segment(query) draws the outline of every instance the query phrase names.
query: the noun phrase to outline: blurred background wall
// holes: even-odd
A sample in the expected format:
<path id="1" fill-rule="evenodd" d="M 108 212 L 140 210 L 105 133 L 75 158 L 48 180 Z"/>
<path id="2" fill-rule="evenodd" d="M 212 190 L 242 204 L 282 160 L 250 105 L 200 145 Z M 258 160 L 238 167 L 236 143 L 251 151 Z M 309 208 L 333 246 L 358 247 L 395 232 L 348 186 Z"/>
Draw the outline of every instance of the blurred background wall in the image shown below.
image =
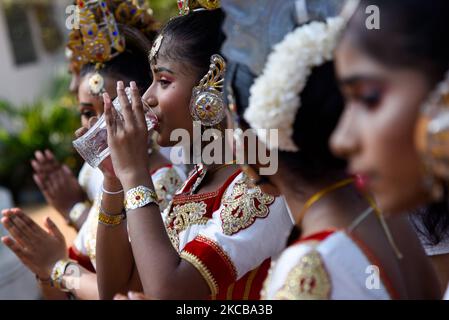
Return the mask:
<path id="1" fill-rule="evenodd" d="M 25 103 L 30 103 L 44 94 L 54 76 L 64 68 L 63 46 L 65 35 L 68 31 L 65 27 L 65 7 L 70 4 L 70 0 L 0 0 L 0 98 L 19 106 Z"/>

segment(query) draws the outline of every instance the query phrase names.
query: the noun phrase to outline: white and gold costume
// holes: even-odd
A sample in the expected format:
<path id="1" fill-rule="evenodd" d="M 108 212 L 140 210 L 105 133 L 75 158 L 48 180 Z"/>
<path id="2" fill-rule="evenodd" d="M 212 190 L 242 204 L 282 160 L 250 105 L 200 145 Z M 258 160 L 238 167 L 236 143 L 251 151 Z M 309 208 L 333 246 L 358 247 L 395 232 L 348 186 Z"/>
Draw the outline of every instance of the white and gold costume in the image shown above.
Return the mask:
<path id="1" fill-rule="evenodd" d="M 388 300 L 397 296 L 381 269 L 378 275 L 376 271 L 379 266 L 374 256 L 361 242 L 345 231 L 323 232 L 299 241 L 288 248 L 272 264 L 262 294 L 262 298 L 272 300 L 276 299 L 285 300 L 315 300 L 328 299 L 343 300 L 347 299 L 368 300 Z"/>
<path id="2" fill-rule="evenodd" d="M 287 238 L 293 226 L 291 218 L 283 200 L 263 193 L 258 187 L 249 189 L 246 182 L 246 176 L 238 169 L 217 191 L 191 195 L 190 191 L 198 180 L 203 169 L 201 166 L 198 171 L 192 174 L 184 185 L 174 197 L 172 203 L 163 214 L 166 228 L 173 245 L 182 258 L 194 265 L 202 275 L 210 287 L 212 299 L 258 299 L 260 295 L 260 289 L 267 272 L 271 257 L 276 256 L 285 246 Z"/>

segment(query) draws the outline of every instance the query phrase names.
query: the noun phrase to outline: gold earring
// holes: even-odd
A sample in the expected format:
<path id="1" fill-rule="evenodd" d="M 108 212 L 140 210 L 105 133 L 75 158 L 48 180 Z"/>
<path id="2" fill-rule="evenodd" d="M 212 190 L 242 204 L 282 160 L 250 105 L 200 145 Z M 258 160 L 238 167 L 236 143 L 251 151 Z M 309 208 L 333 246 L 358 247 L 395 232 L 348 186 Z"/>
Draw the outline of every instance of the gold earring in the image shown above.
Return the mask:
<path id="1" fill-rule="evenodd" d="M 208 72 L 200 82 L 198 86 L 194 87 L 191 100 L 190 107 L 191 115 L 195 121 L 200 121 L 203 126 L 212 127 L 221 123 L 225 117 L 225 105 L 223 99 L 223 95 L 221 91 L 223 86 L 226 64 L 224 60 L 221 56 L 216 54 L 211 57 L 211 64 Z"/>

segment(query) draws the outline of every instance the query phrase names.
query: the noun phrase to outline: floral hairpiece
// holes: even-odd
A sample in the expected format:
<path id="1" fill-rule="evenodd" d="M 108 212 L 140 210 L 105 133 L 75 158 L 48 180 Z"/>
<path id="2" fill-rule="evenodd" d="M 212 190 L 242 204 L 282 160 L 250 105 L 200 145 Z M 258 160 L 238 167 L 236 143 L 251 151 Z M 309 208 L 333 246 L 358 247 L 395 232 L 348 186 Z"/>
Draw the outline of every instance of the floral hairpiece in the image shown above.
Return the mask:
<path id="1" fill-rule="evenodd" d="M 315 22 L 299 27 L 285 37 L 283 41 L 276 45 L 273 51 L 269 56 L 263 73 L 255 82 L 250 90 L 249 106 L 244 115 L 245 120 L 255 129 L 278 129 L 278 142 L 276 146 L 272 141 L 266 141 L 266 135 L 260 130 L 258 136 L 271 150 L 276 149 L 284 151 L 296 152 L 300 150 L 292 139 L 294 124 L 297 112 L 301 104 L 299 94 L 305 87 L 313 68 L 331 60 L 340 34 L 344 25 L 344 19 L 340 17 L 328 18 L 326 22 Z"/>

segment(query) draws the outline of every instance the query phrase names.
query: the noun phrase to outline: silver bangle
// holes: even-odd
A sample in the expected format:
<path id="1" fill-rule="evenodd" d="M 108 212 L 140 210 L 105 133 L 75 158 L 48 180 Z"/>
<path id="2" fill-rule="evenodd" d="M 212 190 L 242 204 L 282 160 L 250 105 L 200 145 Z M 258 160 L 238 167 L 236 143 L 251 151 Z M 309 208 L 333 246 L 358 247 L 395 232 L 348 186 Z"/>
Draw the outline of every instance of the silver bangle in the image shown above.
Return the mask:
<path id="1" fill-rule="evenodd" d="M 137 209 L 153 203 L 158 205 L 158 200 L 157 195 L 155 191 L 147 187 L 143 186 L 138 186 L 127 191 L 125 198 L 124 205 L 126 213 L 131 210 Z"/>
<path id="2" fill-rule="evenodd" d="M 102 192 L 107 194 L 110 195 L 116 195 L 120 194 L 124 192 L 124 190 L 122 189 L 118 191 L 109 191 L 105 189 L 103 185 L 102 186 Z"/>

